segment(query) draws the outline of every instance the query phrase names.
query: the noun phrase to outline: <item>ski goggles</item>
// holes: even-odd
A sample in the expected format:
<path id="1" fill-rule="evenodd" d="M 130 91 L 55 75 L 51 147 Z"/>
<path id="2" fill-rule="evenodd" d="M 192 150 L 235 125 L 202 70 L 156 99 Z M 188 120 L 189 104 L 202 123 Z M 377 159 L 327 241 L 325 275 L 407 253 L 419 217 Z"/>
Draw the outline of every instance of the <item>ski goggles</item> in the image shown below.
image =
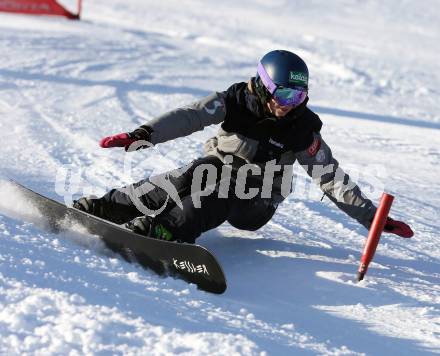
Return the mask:
<path id="1" fill-rule="evenodd" d="M 257 72 L 266 88 L 280 106 L 297 106 L 301 104 L 306 98 L 308 93 L 306 88 L 299 87 L 291 88 L 279 86 L 272 81 L 262 64 L 261 65 L 261 61 L 258 65 Z"/>

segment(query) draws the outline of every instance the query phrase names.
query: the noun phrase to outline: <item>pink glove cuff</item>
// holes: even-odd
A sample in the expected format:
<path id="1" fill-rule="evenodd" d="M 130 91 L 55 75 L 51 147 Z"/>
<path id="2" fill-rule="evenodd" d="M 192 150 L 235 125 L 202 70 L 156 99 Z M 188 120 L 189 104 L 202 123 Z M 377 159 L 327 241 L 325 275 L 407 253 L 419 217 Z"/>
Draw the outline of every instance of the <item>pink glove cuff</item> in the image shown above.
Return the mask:
<path id="1" fill-rule="evenodd" d="M 130 145 L 137 140 L 135 138 L 131 138 L 127 133 L 121 133 L 119 134 L 105 137 L 101 139 L 99 143 L 102 148 L 121 147 L 125 147 Z"/>

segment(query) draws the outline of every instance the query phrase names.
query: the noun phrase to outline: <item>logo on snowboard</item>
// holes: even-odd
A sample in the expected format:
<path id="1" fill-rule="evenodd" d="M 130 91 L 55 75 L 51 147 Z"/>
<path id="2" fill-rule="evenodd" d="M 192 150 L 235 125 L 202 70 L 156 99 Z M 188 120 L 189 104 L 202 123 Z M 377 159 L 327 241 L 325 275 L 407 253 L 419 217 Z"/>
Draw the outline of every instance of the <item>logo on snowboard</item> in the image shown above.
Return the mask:
<path id="1" fill-rule="evenodd" d="M 186 260 L 182 261 L 178 261 L 178 260 L 173 258 L 173 263 L 174 267 L 178 270 L 185 270 L 191 273 L 200 273 L 204 274 L 209 275 L 209 273 L 205 264 L 198 265 L 194 265 L 193 263 Z"/>

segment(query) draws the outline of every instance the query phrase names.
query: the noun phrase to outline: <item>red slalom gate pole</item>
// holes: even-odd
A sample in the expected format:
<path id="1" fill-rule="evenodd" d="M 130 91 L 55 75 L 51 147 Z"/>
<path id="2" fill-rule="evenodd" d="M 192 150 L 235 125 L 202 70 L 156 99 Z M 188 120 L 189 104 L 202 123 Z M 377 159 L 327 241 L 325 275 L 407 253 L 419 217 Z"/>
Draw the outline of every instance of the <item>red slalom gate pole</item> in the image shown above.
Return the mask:
<path id="1" fill-rule="evenodd" d="M 359 281 L 363 280 L 368 268 L 369 263 L 371 262 L 373 258 L 380 239 L 381 234 L 385 226 L 390 209 L 394 198 L 391 194 L 383 193 L 378 207 L 375 215 L 372 222 L 366 242 L 364 246 L 357 275 L 357 280 Z"/>
<path id="2" fill-rule="evenodd" d="M 77 13 L 78 19 L 80 18 L 82 9 L 82 0 L 78 0 L 77 7 Z"/>

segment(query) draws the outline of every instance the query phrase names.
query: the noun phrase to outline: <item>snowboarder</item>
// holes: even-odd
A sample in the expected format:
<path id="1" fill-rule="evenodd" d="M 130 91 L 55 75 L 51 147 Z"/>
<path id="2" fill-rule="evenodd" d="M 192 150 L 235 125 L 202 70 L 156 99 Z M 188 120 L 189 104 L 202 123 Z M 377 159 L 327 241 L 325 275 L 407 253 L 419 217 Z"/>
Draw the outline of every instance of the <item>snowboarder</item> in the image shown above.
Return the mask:
<path id="1" fill-rule="evenodd" d="M 290 192 L 293 162 L 298 161 L 323 191 L 325 195 L 343 211 L 368 229 L 374 216 L 376 209 L 372 202 L 363 195 L 359 187 L 344 173 L 320 134 L 322 123 L 319 117 L 307 107 L 309 73 L 306 63 L 296 54 L 283 50 L 275 50 L 266 54 L 259 62 L 256 75 L 247 82 L 235 83 L 224 92 L 216 92 L 189 106 L 176 109 L 156 118 L 132 131 L 103 138 L 100 143 L 102 148 L 121 147 L 131 151 L 130 145 L 143 148 L 190 134 L 212 124 L 221 124 L 216 136 L 207 141 L 204 148 L 205 156 L 194 161 L 186 166 L 157 177 L 152 177 L 119 189 L 113 189 L 100 198 L 83 197 L 74 202 L 74 207 L 105 219 L 121 224 L 138 233 L 155 238 L 182 241 L 193 243 L 201 233 L 214 228 L 227 221 L 236 228 L 253 231 L 259 229 L 271 219 L 277 207 Z M 410 237 L 414 234 L 408 224 L 388 218 L 384 231 L 404 237 Z"/>

